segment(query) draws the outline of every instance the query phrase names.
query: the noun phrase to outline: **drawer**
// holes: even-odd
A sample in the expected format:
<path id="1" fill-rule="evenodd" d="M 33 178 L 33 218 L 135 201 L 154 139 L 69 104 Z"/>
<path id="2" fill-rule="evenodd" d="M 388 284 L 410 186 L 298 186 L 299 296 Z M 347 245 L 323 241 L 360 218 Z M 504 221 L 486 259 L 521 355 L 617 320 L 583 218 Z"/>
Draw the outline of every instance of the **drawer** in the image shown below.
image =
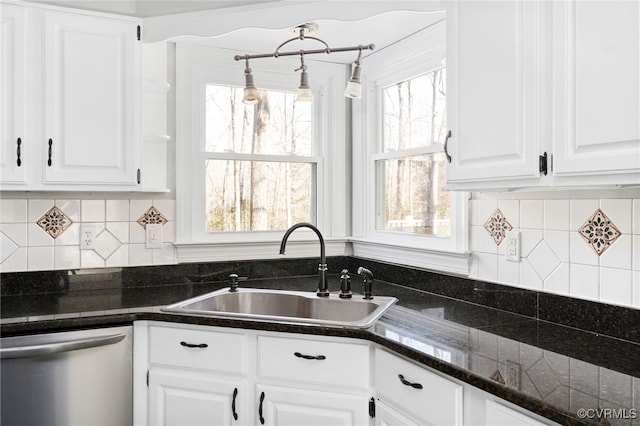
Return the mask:
<path id="1" fill-rule="evenodd" d="M 463 387 L 418 365 L 391 354 L 376 347 L 375 353 L 374 378 L 376 392 L 383 401 L 390 402 L 402 412 L 406 412 L 420 420 L 420 423 L 433 424 L 462 425 L 463 401 Z"/>
<path id="2" fill-rule="evenodd" d="M 288 338 L 261 336 L 258 339 L 258 375 L 263 377 L 327 384 L 333 384 L 361 388 L 369 388 L 369 346 L 365 344 L 342 343 L 319 340 L 309 340 L 302 338 Z"/>
<path id="3" fill-rule="evenodd" d="M 244 334 L 213 331 L 205 329 L 196 329 L 176 327 L 149 326 L 150 363 L 230 373 L 247 374 L 247 348 L 246 338 Z"/>

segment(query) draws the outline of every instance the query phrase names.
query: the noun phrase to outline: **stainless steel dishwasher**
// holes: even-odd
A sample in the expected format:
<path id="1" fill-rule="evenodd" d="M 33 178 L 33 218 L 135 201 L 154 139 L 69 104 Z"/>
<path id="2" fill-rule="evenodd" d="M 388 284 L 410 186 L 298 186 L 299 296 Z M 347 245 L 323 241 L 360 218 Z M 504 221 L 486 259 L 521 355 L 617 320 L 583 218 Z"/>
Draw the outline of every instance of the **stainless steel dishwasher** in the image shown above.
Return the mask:
<path id="1" fill-rule="evenodd" d="M 132 413 L 132 326 L 104 328 L 0 338 L 0 397 L 1 401 L 0 422 L 2 426 L 42 425 L 79 426 L 98 426 L 131 425 L 133 420 Z"/>

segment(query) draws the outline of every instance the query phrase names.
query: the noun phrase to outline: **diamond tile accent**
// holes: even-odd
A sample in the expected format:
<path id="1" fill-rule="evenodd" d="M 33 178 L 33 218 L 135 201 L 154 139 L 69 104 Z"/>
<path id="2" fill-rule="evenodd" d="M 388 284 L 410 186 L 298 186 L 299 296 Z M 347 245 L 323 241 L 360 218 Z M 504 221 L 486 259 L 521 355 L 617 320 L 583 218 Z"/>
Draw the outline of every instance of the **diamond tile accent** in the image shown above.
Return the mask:
<path id="1" fill-rule="evenodd" d="M 560 265 L 561 261 L 555 253 L 543 239 L 527 258 L 530 264 L 539 276 L 544 280 Z"/>
<path id="2" fill-rule="evenodd" d="M 36 223 L 54 239 L 63 233 L 72 223 L 71 219 L 62 212 L 58 207 L 54 206 L 43 215 Z"/>
<path id="3" fill-rule="evenodd" d="M 603 254 L 621 235 L 620 231 L 604 212 L 599 208 L 584 225 L 579 229 L 579 233 L 598 255 L 599 256 Z"/>
<path id="4" fill-rule="evenodd" d="M 0 263 L 4 262 L 8 258 L 17 250 L 19 249 L 19 246 L 2 232 L 0 232 Z"/>
<path id="5" fill-rule="evenodd" d="M 112 234 L 107 230 L 103 230 L 97 237 L 95 241 L 95 251 L 105 260 L 111 256 L 121 245 L 120 241 Z"/>
<path id="6" fill-rule="evenodd" d="M 163 216 L 161 212 L 157 210 L 153 205 L 136 221 L 140 226 L 146 229 L 146 224 L 160 224 L 164 225 L 167 223 L 167 219 Z"/>
<path id="7" fill-rule="evenodd" d="M 500 209 L 496 209 L 488 220 L 485 222 L 484 227 L 489 233 L 496 245 L 500 245 L 506 236 L 506 232 L 513 229 L 512 225 L 510 224 L 503 214 Z"/>

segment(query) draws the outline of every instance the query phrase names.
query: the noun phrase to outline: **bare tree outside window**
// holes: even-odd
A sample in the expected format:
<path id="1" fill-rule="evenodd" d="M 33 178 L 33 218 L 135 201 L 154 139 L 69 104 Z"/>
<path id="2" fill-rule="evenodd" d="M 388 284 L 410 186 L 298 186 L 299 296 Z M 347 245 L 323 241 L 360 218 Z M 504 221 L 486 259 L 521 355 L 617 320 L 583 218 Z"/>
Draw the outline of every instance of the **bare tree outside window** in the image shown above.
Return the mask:
<path id="1" fill-rule="evenodd" d="M 208 232 L 284 230 L 294 223 L 302 221 L 311 221 L 314 202 L 316 165 L 312 157 L 312 113 L 311 104 L 295 103 L 293 93 L 262 90 L 260 101 L 254 105 L 246 105 L 242 103 L 243 89 L 236 87 L 206 85 L 206 108 L 205 151 L 209 153 L 206 160 L 206 228 Z"/>
<path id="2" fill-rule="evenodd" d="M 450 195 L 443 189 L 446 181 L 444 158 L 441 148 L 446 134 L 446 69 L 443 68 L 411 79 L 399 82 L 382 90 L 383 116 L 383 153 L 378 156 L 375 163 L 378 193 L 377 206 L 378 210 L 376 228 L 382 230 L 446 236 L 450 234 Z"/>

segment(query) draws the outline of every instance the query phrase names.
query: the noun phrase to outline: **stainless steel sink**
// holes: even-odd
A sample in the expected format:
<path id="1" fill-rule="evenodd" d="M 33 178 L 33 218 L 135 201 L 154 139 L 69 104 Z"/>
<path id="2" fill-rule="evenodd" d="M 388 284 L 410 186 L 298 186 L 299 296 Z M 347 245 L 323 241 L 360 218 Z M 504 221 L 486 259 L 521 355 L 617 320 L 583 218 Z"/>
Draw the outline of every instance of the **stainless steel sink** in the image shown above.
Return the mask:
<path id="1" fill-rule="evenodd" d="M 368 328 L 390 307 L 396 302 L 397 298 L 376 296 L 370 300 L 364 300 L 362 296 L 354 295 L 352 299 L 340 299 L 336 293 L 326 297 L 318 298 L 314 292 L 304 292 L 246 288 L 241 288 L 236 292 L 231 292 L 226 288 L 164 307 L 163 311 L 188 314 L 274 322 L 312 324 L 324 326 L 358 328 Z"/>

